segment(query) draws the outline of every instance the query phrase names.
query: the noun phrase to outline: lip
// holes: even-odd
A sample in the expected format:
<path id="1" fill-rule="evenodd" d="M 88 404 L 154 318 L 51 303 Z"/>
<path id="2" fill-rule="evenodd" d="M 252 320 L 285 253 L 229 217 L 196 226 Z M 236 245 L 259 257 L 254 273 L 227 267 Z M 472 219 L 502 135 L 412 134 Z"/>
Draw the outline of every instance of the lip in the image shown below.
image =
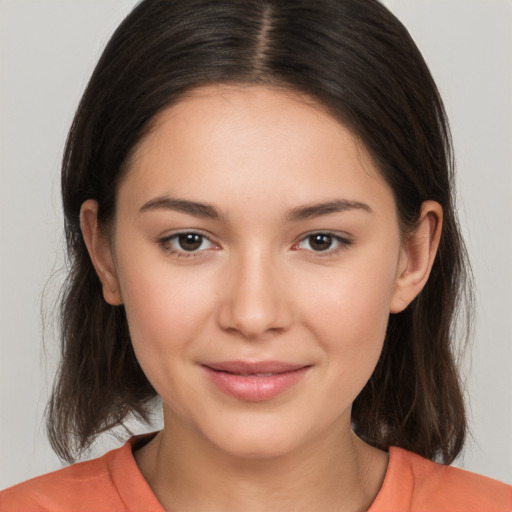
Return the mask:
<path id="1" fill-rule="evenodd" d="M 248 362 L 242 361 L 203 362 L 202 367 L 210 381 L 222 392 L 240 400 L 256 402 L 270 400 L 285 392 L 299 382 L 306 374 L 311 365 L 304 365 L 275 361 Z"/>

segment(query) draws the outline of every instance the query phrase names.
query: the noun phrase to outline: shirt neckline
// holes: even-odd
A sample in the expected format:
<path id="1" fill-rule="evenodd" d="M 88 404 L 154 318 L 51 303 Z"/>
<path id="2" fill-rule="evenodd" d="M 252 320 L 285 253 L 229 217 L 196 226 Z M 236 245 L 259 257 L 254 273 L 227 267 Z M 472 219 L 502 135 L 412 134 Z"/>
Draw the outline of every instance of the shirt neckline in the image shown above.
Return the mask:
<path id="1" fill-rule="evenodd" d="M 111 477 L 119 495 L 126 507 L 127 511 L 147 510 L 149 512 L 165 512 L 165 511 L 142 474 L 134 458 L 133 451 L 145 445 L 155 437 L 157 432 L 133 437 L 114 453 L 111 463 Z M 414 480 L 412 472 L 407 470 L 407 465 L 403 459 L 406 451 L 397 447 L 390 447 L 388 464 L 381 488 L 367 512 L 377 512 L 393 510 L 408 510 L 410 503 L 410 492 L 404 492 L 413 488 Z"/>

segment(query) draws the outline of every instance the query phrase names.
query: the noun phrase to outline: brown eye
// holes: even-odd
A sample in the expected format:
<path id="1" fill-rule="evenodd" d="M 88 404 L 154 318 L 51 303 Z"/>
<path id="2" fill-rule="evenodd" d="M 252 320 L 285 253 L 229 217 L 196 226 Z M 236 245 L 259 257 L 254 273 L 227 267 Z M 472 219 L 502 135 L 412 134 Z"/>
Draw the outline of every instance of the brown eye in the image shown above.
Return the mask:
<path id="1" fill-rule="evenodd" d="M 309 243 L 312 250 L 317 251 L 325 251 L 331 248 L 333 241 L 333 237 L 328 234 L 318 233 L 320 234 L 315 234 L 308 237 Z"/>
<path id="2" fill-rule="evenodd" d="M 196 233 L 186 233 L 178 235 L 177 239 L 180 249 L 189 252 L 198 250 L 201 246 L 203 242 L 203 236 Z"/>
<path id="3" fill-rule="evenodd" d="M 166 236 L 156 240 L 158 244 L 165 253 L 171 254 L 179 258 L 197 256 L 202 256 L 207 251 L 221 249 L 218 245 L 212 242 L 207 236 L 197 232 L 189 231 L 181 231 L 170 236 Z"/>
<path id="4" fill-rule="evenodd" d="M 335 255 L 340 251 L 347 248 L 352 245 L 352 241 L 350 239 L 328 232 L 317 232 L 305 236 L 299 243 L 294 246 L 296 249 L 308 251 L 312 253 L 323 253 L 326 255 Z"/>

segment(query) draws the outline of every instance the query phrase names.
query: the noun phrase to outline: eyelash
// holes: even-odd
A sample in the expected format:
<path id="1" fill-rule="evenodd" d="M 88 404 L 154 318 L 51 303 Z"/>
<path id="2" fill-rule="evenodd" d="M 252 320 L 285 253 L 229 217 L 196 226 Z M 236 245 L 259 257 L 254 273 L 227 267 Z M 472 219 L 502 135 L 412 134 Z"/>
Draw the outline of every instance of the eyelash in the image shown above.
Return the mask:
<path id="1" fill-rule="evenodd" d="M 206 235 L 200 232 L 194 231 L 181 231 L 165 237 L 157 239 L 158 243 L 167 254 L 175 255 L 178 259 L 185 258 L 191 258 L 203 256 L 205 251 L 213 249 L 217 251 L 220 247 L 215 243 Z M 328 231 L 317 231 L 319 232 L 308 233 L 291 247 L 295 250 L 302 250 L 313 254 L 318 257 L 332 256 L 352 245 L 352 241 Z M 329 237 L 331 242 L 336 243 L 334 248 L 330 247 L 324 250 L 305 249 L 298 246 L 308 241 L 311 245 L 311 239 L 316 236 L 320 236 Z M 201 242 L 199 248 L 195 250 L 189 251 L 182 248 L 177 248 L 172 245 L 176 240 L 179 245 L 179 237 L 193 235 L 201 238 Z M 208 242 L 212 247 L 205 249 L 200 249 L 204 242 Z"/>
<path id="2" fill-rule="evenodd" d="M 182 248 L 180 249 L 173 246 L 173 242 L 176 241 L 179 245 L 179 238 L 183 236 L 193 235 L 201 238 L 201 247 L 205 241 L 208 242 L 217 250 L 219 246 L 213 242 L 210 238 L 203 233 L 191 230 L 189 231 L 184 231 L 175 233 L 169 236 L 164 237 L 157 240 L 158 243 L 166 253 L 173 255 L 180 259 L 183 258 L 192 258 L 201 256 L 205 251 L 211 248 L 189 251 Z"/>
<path id="3" fill-rule="evenodd" d="M 311 253 L 316 257 L 323 257 L 332 256 L 345 249 L 352 245 L 352 240 L 333 233 L 328 231 L 319 231 L 317 232 L 309 233 L 301 238 L 293 247 L 299 250 L 304 250 Z M 334 248 L 330 247 L 324 250 L 316 251 L 312 249 L 302 249 L 298 248 L 299 245 L 308 241 L 311 245 L 311 239 L 316 236 L 320 236 L 329 237 L 332 243 L 336 243 L 336 246 Z"/>

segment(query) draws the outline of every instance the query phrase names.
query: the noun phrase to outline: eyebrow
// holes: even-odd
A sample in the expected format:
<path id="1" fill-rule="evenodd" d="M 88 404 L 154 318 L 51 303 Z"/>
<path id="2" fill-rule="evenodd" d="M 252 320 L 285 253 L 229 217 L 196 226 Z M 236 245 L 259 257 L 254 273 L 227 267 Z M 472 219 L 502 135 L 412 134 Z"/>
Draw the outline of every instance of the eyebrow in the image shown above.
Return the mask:
<path id="1" fill-rule="evenodd" d="M 214 220 L 222 220 L 225 218 L 217 208 L 211 204 L 198 202 L 166 196 L 160 196 L 147 202 L 140 208 L 139 213 L 158 210 L 160 209 L 178 211 L 197 217 L 206 218 Z M 326 202 L 306 205 L 294 208 L 285 215 L 285 220 L 289 222 L 295 222 L 309 219 L 321 216 L 353 210 L 359 210 L 372 213 L 371 209 L 367 204 L 356 201 L 341 199 Z"/>
<path id="2" fill-rule="evenodd" d="M 321 203 L 302 206 L 293 209 L 288 212 L 286 216 L 286 220 L 292 222 L 309 219 L 320 216 L 343 212 L 351 210 L 360 210 L 368 213 L 372 213 L 372 209 L 367 204 L 356 201 L 341 199 Z"/>
<path id="3" fill-rule="evenodd" d="M 153 211 L 162 209 L 167 210 L 172 210 L 185 213 L 193 216 L 217 220 L 221 220 L 223 217 L 219 210 L 212 205 L 206 203 L 202 203 L 176 198 L 166 196 L 162 196 L 152 199 L 147 202 L 140 208 L 139 213 L 143 213 L 149 211 Z"/>

